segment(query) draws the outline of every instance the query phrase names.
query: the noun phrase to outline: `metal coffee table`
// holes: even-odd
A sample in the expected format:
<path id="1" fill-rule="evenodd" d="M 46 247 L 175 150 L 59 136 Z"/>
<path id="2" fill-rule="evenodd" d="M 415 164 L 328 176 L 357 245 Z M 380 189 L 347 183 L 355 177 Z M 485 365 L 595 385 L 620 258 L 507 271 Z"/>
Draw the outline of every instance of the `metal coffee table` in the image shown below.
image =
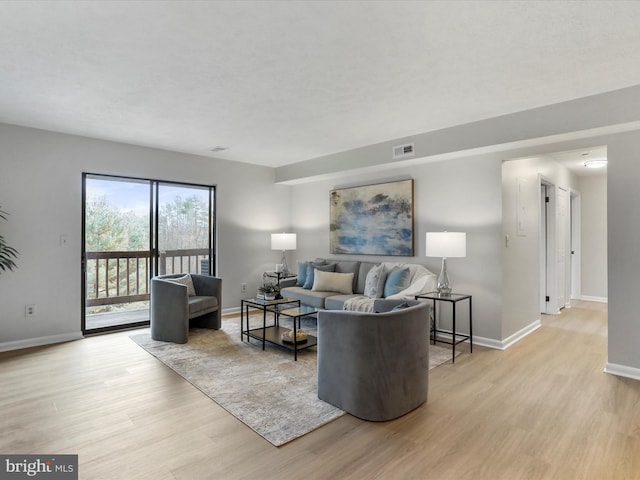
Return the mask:
<path id="1" fill-rule="evenodd" d="M 271 301 L 266 301 L 255 299 L 246 299 L 241 301 L 241 338 L 244 342 L 245 335 L 249 343 L 251 338 L 261 341 L 263 350 L 267 342 L 293 352 L 295 361 L 297 361 L 297 352 L 317 345 L 317 337 L 308 335 L 306 340 L 298 342 L 296 333 L 300 327 L 300 321 L 302 317 L 312 315 L 318 312 L 315 308 L 300 304 L 299 300 L 286 299 Z M 249 324 L 249 308 L 260 309 L 263 313 L 262 327 L 251 328 Z M 282 334 L 290 331 L 291 329 L 280 325 L 280 317 L 287 317 L 292 319 L 294 338 L 292 342 L 282 341 Z M 266 318 L 269 311 L 274 314 L 274 324 L 267 326 Z M 246 328 L 244 322 L 245 312 L 247 317 Z"/>

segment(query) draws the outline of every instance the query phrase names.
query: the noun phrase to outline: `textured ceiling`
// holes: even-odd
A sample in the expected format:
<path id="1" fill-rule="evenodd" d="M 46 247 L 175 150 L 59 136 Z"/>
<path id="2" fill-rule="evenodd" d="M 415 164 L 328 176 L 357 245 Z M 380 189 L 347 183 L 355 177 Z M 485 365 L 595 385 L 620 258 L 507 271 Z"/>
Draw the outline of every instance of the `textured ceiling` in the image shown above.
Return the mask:
<path id="1" fill-rule="evenodd" d="M 333 2 L 327 1 L 157 2 L 117 1 L 55 2 L 1 1 L 0 6 L 0 121 L 14 124 L 264 165 L 278 166 L 375 143 L 630 86 L 640 84 L 640 2 L 502 2 L 473 1 L 441 2 Z M 225 152 L 211 153 L 215 146 L 230 147 Z"/>

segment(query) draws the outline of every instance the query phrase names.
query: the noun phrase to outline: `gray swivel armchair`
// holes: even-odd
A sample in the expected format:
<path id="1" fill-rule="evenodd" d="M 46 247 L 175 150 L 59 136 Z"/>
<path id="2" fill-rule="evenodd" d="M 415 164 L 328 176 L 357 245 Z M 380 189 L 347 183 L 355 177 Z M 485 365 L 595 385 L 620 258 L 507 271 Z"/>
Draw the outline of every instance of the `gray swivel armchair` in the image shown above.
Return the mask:
<path id="1" fill-rule="evenodd" d="M 359 418 L 372 421 L 385 421 L 400 417 L 427 401 L 429 365 L 430 308 L 427 303 L 408 301 L 409 307 L 398 310 L 391 310 L 399 301 L 383 301 L 376 301 L 376 310 L 384 313 L 369 313 L 334 310 L 323 310 L 318 312 L 318 398 Z"/>
<path id="2" fill-rule="evenodd" d="M 151 309 L 151 338 L 155 340 L 167 341 L 177 343 L 186 343 L 188 339 L 188 332 L 190 324 L 204 328 L 217 329 L 221 328 L 221 294 L 222 282 L 221 278 L 202 275 L 191 274 L 195 295 L 189 296 L 187 286 L 168 280 L 184 276 L 186 274 L 175 274 L 173 275 L 163 275 L 152 278 L 150 299 Z"/>

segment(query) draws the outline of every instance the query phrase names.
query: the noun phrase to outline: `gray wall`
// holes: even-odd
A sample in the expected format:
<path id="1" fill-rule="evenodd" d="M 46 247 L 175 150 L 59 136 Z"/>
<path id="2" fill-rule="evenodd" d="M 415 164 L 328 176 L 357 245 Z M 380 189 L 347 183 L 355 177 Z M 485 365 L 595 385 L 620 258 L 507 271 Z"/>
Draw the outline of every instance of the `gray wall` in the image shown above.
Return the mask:
<path id="1" fill-rule="evenodd" d="M 249 291 L 255 292 L 262 271 L 276 263 L 281 254 L 270 250 L 269 233 L 290 228 L 290 187 L 274 184 L 273 169 L 153 149 L 133 146 L 0 124 L 0 205 L 10 213 L 10 221 L 0 224 L 2 233 L 10 244 L 19 250 L 18 270 L 0 275 L 0 349 L 52 341 L 79 335 L 81 327 L 81 204 L 82 172 L 101 173 L 212 185 L 217 185 L 218 273 L 223 279 L 223 309 L 238 307 L 241 297 L 240 284 L 247 281 Z M 24 309 L 26 304 L 37 304 L 38 316 L 25 318 Z M 68 235 L 70 242 L 64 247 L 60 246 L 60 235 Z"/>
<path id="2" fill-rule="evenodd" d="M 609 164 L 607 174 L 608 203 L 607 207 L 608 229 L 608 296 L 609 330 L 608 340 L 609 352 L 609 363 L 637 369 L 636 375 L 640 374 L 640 329 L 638 295 L 640 288 L 640 216 L 637 211 L 640 204 L 640 131 L 618 135 L 607 143 Z"/>
<path id="3" fill-rule="evenodd" d="M 580 294 L 582 298 L 605 301 L 608 297 L 607 266 L 607 177 L 605 173 L 601 175 L 581 177 L 579 182 L 581 219 L 580 225 L 581 233 L 581 289 Z"/>

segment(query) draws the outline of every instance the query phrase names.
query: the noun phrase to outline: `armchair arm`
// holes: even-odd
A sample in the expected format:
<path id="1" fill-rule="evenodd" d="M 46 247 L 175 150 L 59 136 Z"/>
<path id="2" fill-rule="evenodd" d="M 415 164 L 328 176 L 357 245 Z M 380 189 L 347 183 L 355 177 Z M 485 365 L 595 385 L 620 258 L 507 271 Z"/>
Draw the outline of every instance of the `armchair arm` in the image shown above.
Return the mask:
<path id="1" fill-rule="evenodd" d="M 188 328 L 189 324 L 188 313 L 188 291 L 187 286 L 158 278 L 152 278 L 151 283 L 151 337 L 156 340 L 171 341 L 178 343 L 186 343 L 188 339 Z"/>
<path id="2" fill-rule="evenodd" d="M 405 303 L 411 306 L 418 305 L 422 302 L 414 300 L 394 299 L 379 298 L 381 299 L 375 299 L 373 308 L 374 312 L 381 313 L 388 312 L 398 305 Z"/>
<path id="3" fill-rule="evenodd" d="M 219 302 L 221 297 L 222 278 L 196 274 L 191 274 L 192 281 L 197 295 L 200 296 L 211 296 L 218 297 Z"/>

